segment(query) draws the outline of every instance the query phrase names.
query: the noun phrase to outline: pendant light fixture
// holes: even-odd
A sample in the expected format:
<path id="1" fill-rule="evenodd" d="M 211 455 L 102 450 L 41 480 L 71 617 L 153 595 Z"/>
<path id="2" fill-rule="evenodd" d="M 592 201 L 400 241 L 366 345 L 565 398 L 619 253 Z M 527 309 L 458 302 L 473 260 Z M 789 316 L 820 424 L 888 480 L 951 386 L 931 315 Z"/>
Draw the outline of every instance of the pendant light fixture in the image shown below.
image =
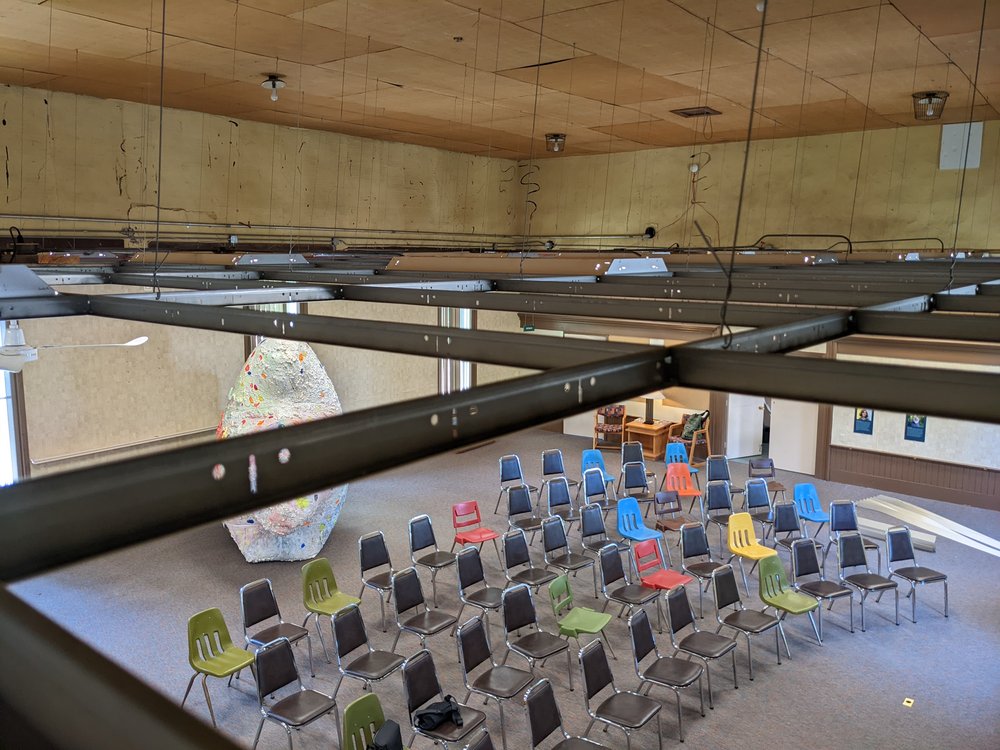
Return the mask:
<path id="1" fill-rule="evenodd" d="M 551 152 L 559 152 L 564 151 L 566 139 L 566 134 L 562 133 L 548 133 L 545 135 L 546 151 Z"/>
<path id="2" fill-rule="evenodd" d="M 914 110 L 914 117 L 918 120 L 936 120 L 941 118 L 947 98 L 949 96 L 948 92 L 940 91 L 927 91 L 912 94 Z"/>
<path id="3" fill-rule="evenodd" d="M 266 89 L 270 90 L 270 98 L 272 102 L 277 102 L 278 98 L 278 91 L 286 86 L 285 82 L 276 74 L 268 74 L 267 78 L 261 83 L 261 86 Z"/>

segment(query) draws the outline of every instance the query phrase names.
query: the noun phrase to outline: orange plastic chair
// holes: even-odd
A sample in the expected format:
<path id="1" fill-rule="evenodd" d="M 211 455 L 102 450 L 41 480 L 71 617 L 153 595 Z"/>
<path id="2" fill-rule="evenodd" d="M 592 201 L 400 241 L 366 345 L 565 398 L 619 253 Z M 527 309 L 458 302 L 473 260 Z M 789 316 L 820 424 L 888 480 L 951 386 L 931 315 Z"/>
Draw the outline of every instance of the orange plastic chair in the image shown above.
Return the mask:
<path id="1" fill-rule="evenodd" d="M 633 561 L 641 583 L 645 587 L 660 590 L 667 591 L 680 585 L 684 585 L 694 580 L 691 576 L 672 570 L 664 564 L 659 545 L 658 540 L 646 540 L 632 544 Z"/>
<path id="2" fill-rule="evenodd" d="M 676 491 L 681 499 L 691 498 L 689 513 L 693 511 L 695 500 L 700 501 L 702 493 L 694 484 L 689 465 L 685 463 L 666 463 L 665 485 L 667 490 Z"/>
<path id="3" fill-rule="evenodd" d="M 479 507 L 477 501 L 467 501 L 452 505 L 452 523 L 456 532 L 451 551 L 457 545 L 473 544 L 479 546 L 480 550 L 486 541 L 492 541 L 498 557 L 502 562 L 496 540 L 500 537 L 498 532 L 482 525 Z"/>

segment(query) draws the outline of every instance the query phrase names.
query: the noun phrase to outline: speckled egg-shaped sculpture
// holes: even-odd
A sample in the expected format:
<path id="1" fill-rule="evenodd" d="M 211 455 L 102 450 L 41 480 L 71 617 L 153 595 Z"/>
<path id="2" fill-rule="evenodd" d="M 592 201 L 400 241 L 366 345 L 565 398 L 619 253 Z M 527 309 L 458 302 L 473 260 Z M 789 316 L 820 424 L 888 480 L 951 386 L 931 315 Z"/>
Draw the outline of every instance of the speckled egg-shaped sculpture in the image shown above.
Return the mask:
<path id="1" fill-rule="evenodd" d="M 333 384 L 312 348 L 305 343 L 266 338 L 251 352 L 236 383 L 229 393 L 226 407 L 217 431 L 217 438 L 222 439 L 340 415 L 342 408 Z M 347 484 L 258 510 L 249 515 L 228 519 L 224 524 L 248 562 L 305 560 L 315 557 L 326 542 L 342 509 L 347 494 Z"/>

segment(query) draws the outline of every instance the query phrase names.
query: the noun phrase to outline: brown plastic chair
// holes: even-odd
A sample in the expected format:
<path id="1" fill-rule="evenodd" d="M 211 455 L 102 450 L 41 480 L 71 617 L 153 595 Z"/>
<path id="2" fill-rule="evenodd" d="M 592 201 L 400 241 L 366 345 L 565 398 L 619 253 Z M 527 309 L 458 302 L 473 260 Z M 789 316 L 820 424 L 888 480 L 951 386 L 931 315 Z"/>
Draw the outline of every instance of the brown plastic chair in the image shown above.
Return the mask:
<path id="1" fill-rule="evenodd" d="M 435 665 L 431 653 L 426 650 L 421 650 L 406 660 L 402 668 L 403 683 L 409 717 L 413 732 L 406 745 L 411 746 L 417 734 L 439 743 L 446 749 L 452 743 L 460 742 L 484 723 L 486 716 L 483 712 L 464 705 L 458 705 L 462 721 L 461 726 L 448 719 L 432 731 L 418 728 L 413 720 L 414 713 L 430 702 L 443 700 L 444 694 L 439 682 Z"/>

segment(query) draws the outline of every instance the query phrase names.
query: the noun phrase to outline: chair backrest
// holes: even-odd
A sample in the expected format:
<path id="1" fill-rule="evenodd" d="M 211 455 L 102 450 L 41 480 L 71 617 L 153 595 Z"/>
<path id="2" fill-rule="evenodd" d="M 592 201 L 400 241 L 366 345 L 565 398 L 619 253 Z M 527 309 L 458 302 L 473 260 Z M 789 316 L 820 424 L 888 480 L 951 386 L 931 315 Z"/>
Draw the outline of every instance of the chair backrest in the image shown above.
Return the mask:
<path id="1" fill-rule="evenodd" d="M 789 585 L 783 562 L 776 554 L 761 559 L 758 566 L 759 584 L 759 594 L 762 601 L 767 604 L 772 603 L 788 589 Z"/>
<path id="2" fill-rule="evenodd" d="M 790 549 L 793 579 L 815 574 L 821 575 L 821 568 L 815 542 L 811 539 L 796 539 L 792 544 Z"/>
<path id="3" fill-rule="evenodd" d="M 861 566 L 868 570 L 868 565 L 862 538 L 859 532 L 841 532 L 837 538 L 838 558 L 838 565 L 841 570 Z"/>
<path id="4" fill-rule="evenodd" d="M 746 483 L 744 497 L 746 509 L 751 510 L 760 509 L 770 507 L 770 494 L 767 487 L 767 483 L 766 479 L 760 478 L 750 478 Z"/>
<path id="5" fill-rule="evenodd" d="M 748 476 L 752 478 L 775 478 L 776 472 L 773 459 L 769 458 L 751 458 L 749 461 L 748 472 Z"/>
<path id="6" fill-rule="evenodd" d="M 474 546 L 468 546 L 460 550 L 457 556 L 458 577 L 459 589 L 463 594 L 467 588 L 481 582 L 485 582 L 485 576 L 479 549 Z"/>
<path id="7" fill-rule="evenodd" d="M 459 627 L 456 633 L 456 637 L 460 661 L 466 676 L 484 662 L 491 660 L 491 650 L 486 629 L 482 617 L 477 615 Z"/>
<path id="8" fill-rule="evenodd" d="M 208 660 L 220 654 L 233 644 L 221 610 L 217 608 L 209 608 L 190 617 L 188 623 L 189 661 L 193 667 L 197 662 Z"/>
<path id="9" fill-rule="evenodd" d="M 594 467 L 599 468 L 604 473 L 606 473 L 606 467 L 602 452 L 598 449 L 584 449 L 581 454 L 581 468 L 584 472 L 589 468 Z"/>
<path id="10" fill-rule="evenodd" d="M 801 514 L 819 511 L 822 509 L 815 486 L 810 483 L 799 483 L 794 486 L 793 496 L 794 501 L 798 507 Z"/>
<path id="11" fill-rule="evenodd" d="M 511 486 L 507 494 L 508 506 L 508 516 L 511 517 L 526 513 L 530 514 L 534 512 L 534 508 L 530 494 L 530 488 L 524 484 Z"/>
<path id="12" fill-rule="evenodd" d="M 637 489 L 641 489 L 645 492 L 649 489 L 646 477 L 646 468 L 644 463 L 633 461 L 624 464 L 622 469 L 623 473 L 622 485 L 626 490 Z"/>
<path id="13" fill-rule="evenodd" d="M 305 602 L 310 603 L 318 602 L 328 598 L 339 591 L 337 583 L 330 563 L 327 558 L 317 558 L 304 564 L 301 569 L 303 588 L 303 598 Z"/>
<path id="14" fill-rule="evenodd" d="M 640 509 L 637 501 L 634 497 L 629 496 L 618 499 L 617 508 L 617 528 L 618 532 L 622 537 L 629 538 L 635 534 L 640 528 L 644 528 Z"/>
<path id="15" fill-rule="evenodd" d="M 621 464 L 623 467 L 628 463 L 633 462 L 637 462 L 645 466 L 645 460 L 641 443 L 637 441 L 627 441 L 622 443 L 621 452 Z"/>
<path id="16" fill-rule="evenodd" d="M 682 506 L 678 492 L 674 490 L 666 490 L 668 491 L 658 492 L 654 495 L 654 511 L 658 516 L 663 515 L 671 515 L 681 511 Z"/>
<path id="17" fill-rule="evenodd" d="M 502 539 L 503 543 L 505 569 L 508 571 L 518 566 L 526 563 L 530 563 L 530 557 L 527 542 L 524 532 L 520 529 L 514 529 L 504 534 Z"/>
<path id="18" fill-rule="evenodd" d="M 690 472 L 690 468 L 687 463 L 676 462 L 666 464 L 666 476 L 665 485 L 667 489 L 677 491 L 693 489 L 693 480 Z"/>
<path id="19" fill-rule="evenodd" d="M 646 540 L 632 544 L 632 551 L 635 568 L 639 575 L 640 579 L 644 578 L 646 573 L 663 567 L 662 559 L 659 546 L 655 540 Z"/>
<path id="20" fill-rule="evenodd" d="M 617 544 L 608 544 L 599 549 L 599 559 L 601 572 L 602 584 L 605 589 L 612 584 L 620 580 L 627 580 Z"/>
<path id="21" fill-rule="evenodd" d="M 371 745 L 374 736 L 385 722 L 385 716 L 377 694 L 367 693 L 350 703 L 344 710 L 343 723 L 343 732 L 344 750 L 367 750 Z"/>
<path id="22" fill-rule="evenodd" d="M 685 589 L 682 585 L 669 590 L 666 596 L 666 609 L 669 629 L 671 633 L 676 634 L 689 625 L 694 625 L 694 615 Z"/>
<path id="23" fill-rule="evenodd" d="M 723 512 L 730 513 L 733 511 L 732 498 L 729 481 L 716 481 L 708 482 L 706 489 L 705 509 L 708 514 L 715 512 Z"/>
<path id="24" fill-rule="evenodd" d="M 683 560 L 693 557 L 698 557 L 707 555 L 711 559 L 711 550 L 709 546 L 705 527 L 699 523 L 686 523 L 680 527 L 679 531 L 680 535 L 681 555 Z"/>
<path id="25" fill-rule="evenodd" d="M 549 449 L 542 451 L 542 474 L 543 478 L 564 475 L 565 471 L 563 457 L 560 449 Z"/>
<path id="26" fill-rule="evenodd" d="M 287 638 L 280 638 L 265 645 L 255 653 L 255 676 L 259 702 L 263 705 L 265 697 L 274 693 L 293 682 L 300 682 L 291 646 Z"/>
<path id="27" fill-rule="evenodd" d="M 728 607 L 741 604 L 741 600 L 733 568 L 729 565 L 725 565 L 712 572 L 712 578 L 716 607 L 720 611 Z"/>
<path id="28" fill-rule="evenodd" d="M 858 530 L 858 523 L 855 503 L 850 500 L 836 500 L 831 502 L 829 507 L 830 523 L 830 531 L 836 533 L 847 531 L 854 531 Z"/>
<path id="29" fill-rule="evenodd" d="M 453 526 L 456 530 L 458 529 L 481 525 L 481 519 L 479 507 L 477 502 L 473 500 L 471 501 L 463 501 L 452 506 L 452 518 Z"/>
<path id="30" fill-rule="evenodd" d="M 519 584 L 505 589 L 502 594 L 502 607 L 505 631 L 511 633 L 523 627 L 537 623 L 536 613 L 529 586 L 523 584 Z"/>
<path id="31" fill-rule="evenodd" d="M 278 606 L 272 590 L 271 583 L 268 579 L 259 579 L 241 587 L 240 592 L 241 610 L 244 630 L 273 617 L 280 617 Z"/>
<path id="32" fill-rule="evenodd" d="M 599 536 L 606 537 L 607 533 L 602 508 L 597 504 L 586 504 L 580 511 L 581 521 L 580 519 L 581 535 L 582 539 Z"/>
<path id="33" fill-rule="evenodd" d="M 887 559 L 889 565 L 896 562 L 905 561 L 913 561 L 915 564 L 915 558 L 911 535 L 909 528 L 905 526 L 898 526 L 886 530 Z"/>
<path id="34" fill-rule="evenodd" d="M 568 549 L 568 543 L 562 518 L 555 516 L 550 516 L 542 522 L 542 531 L 544 552 L 548 554 L 564 548 Z"/>
<path id="35" fill-rule="evenodd" d="M 514 482 L 523 483 L 523 473 L 518 455 L 510 454 L 500 457 L 499 461 L 500 481 L 502 485 L 508 482 Z"/>
<path id="36" fill-rule="evenodd" d="M 359 647 L 368 645 L 368 639 L 365 626 L 360 608 L 355 603 L 333 614 L 332 621 L 336 650 L 339 658 L 343 658 Z"/>
<path id="37" fill-rule="evenodd" d="M 437 545 L 430 516 L 423 514 L 409 520 L 409 539 L 411 556 L 421 550 L 432 547 L 436 549 Z"/>
<path id="38" fill-rule="evenodd" d="M 584 496 L 588 499 L 593 497 L 600 496 L 607 499 L 607 491 L 603 471 L 598 467 L 592 467 L 585 470 L 583 474 L 584 492 Z"/>
<path id="39" fill-rule="evenodd" d="M 628 619 L 628 626 L 634 658 L 637 669 L 639 664 L 648 654 L 657 650 L 647 612 L 641 608 L 637 608 Z"/>
<path id="40" fill-rule="evenodd" d="M 775 534 L 801 532 L 801 526 L 799 514 L 797 506 L 792 502 L 779 502 L 774 505 L 773 512 L 773 531 Z"/>
<path id="41" fill-rule="evenodd" d="M 681 443 L 668 443 L 666 447 L 665 460 L 665 464 L 680 463 L 687 464 L 688 458 L 688 454 L 685 446 Z"/>
<path id="42" fill-rule="evenodd" d="M 554 617 L 558 620 L 562 613 L 566 610 L 571 610 L 573 606 L 573 596 L 568 577 L 565 573 L 559 576 L 550 583 L 548 587 L 548 591 Z"/>
<path id="43" fill-rule="evenodd" d="M 391 582 L 395 609 L 398 615 L 421 605 L 426 606 L 419 577 L 415 568 L 411 567 L 395 573 L 392 577 Z"/>
<path id="44" fill-rule="evenodd" d="M 729 466 L 727 457 L 723 455 L 712 455 L 707 457 L 706 462 L 706 475 L 707 481 L 731 481 Z"/>
<path id="45" fill-rule="evenodd" d="M 360 566 L 362 575 L 366 572 L 384 565 L 391 567 L 391 561 L 383 532 L 379 530 L 364 535 L 359 538 L 359 554 Z"/>
<path id="46" fill-rule="evenodd" d="M 413 712 L 437 696 L 441 696 L 441 690 L 433 658 L 430 652 L 424 649 L 405 660 L 402 666 L 402 678 L 408 713 L 412 716 Z"/>
<path id="47" fill-rule="evenodd" d="M 550 481 L 547 486 L 547 503 L 550 513 L 556 508 L 565 507 L 573 508 L 570 493 L 568 478 L 561 476 Z"/>
<path id="48" fill-rule="evenodd" d="M 532 749 L 540 744 L 556 730 L 562 731 L 561 714 L 551 684 L 547 678 L 543 678 L 530 687 L 523 698 L 527 713 Z"/>
<path id="49" fill-rule="evenodd" d="M 735 552 L 736 550 L 745 548 L 757 544 L 757 540 L 753 524 L 752 517 L 747 513 L 736 513 L 730 516 L 728 524 L 728 546 L 731 551 Z"/>
<path id="50" fill-rule="evenodd" d="M 588 701 L 609 685 L 613 686 L 613 676 L 604 649 L 603 642 L 599 639 L 595 639 L 587 644 L 580 650 L 579 657 L 585 685 L 585 696 Z"/>

